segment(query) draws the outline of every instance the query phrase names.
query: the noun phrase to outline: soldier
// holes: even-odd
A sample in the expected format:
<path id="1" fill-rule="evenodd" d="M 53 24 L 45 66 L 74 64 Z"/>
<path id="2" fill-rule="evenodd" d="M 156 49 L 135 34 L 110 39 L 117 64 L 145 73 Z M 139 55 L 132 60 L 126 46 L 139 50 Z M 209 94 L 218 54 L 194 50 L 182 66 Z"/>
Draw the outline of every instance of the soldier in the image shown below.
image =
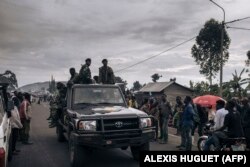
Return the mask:
<path id="1" fill-rule="evenodd" d="M 66 105 L 65 101 L 66 95 L 67 90 L 64 84 L 60 82 L 58 82 L 56 88 L 57 86 L 57 93 L 55 97 L 55 99 L 51 104 L 51 111 L 52 121 L 50 125 L 48 126 L 51 128 L 55 127 L 57 122 L 60 117 L 61 119 L 61 117 L 63 110 L 63 109 Z"/>
<path id="2" fill-rule="evenodd" d="M 70 68 L 69 72 L 70 72 L 71 77 L 69 81 L 75 81 L 78 75 L 78 72 L 77 74 L 75 68 Z"/>
<path id="3" fill-rule="evenodd" d="M 95 76 L 93 77 L 95 84 L 99 83 L 99 76 Z"/>
<path id="4" fill-rule="evenodd" d="M 103 66 L 99 68 L 99 83 L 104 84 L 115 84 L 115 79 L 114 74 L 112 68 L 108 66 L 108 62 L 107 59 L 104 59 L 102 60 Z"/>
<path id="5" fill-rule="evenodd" d="M 160 133 L 161 131 L 160 136 L 160 140 L 161 138 L 160 144 L 166 144 L 168 141 L 168 127 L 169 119 L 172 114 L 172 109 L 170 104 L 167 100 L 167 96 L 163 95 L 161 98 L 161 102 L 159 106 L 159 117 Z"/>
<path id="6" fill-rule="evenodd" d="M 85 61 L 86 64 L 83 65 L 80 70 L 78 77 L 75 78 L 75 82 L 82 84 L 91 84 L 92 82 L 91 76 L 91 72 L 89 67 L 91 64 L 91 59 L 89 58 L 88 57 Z"/>
<path id="7" fill-rule="evenodd" d="M 69 86 L 73 85 L 74 84 L 78 84 L 79 83 L 78 78 L 79 74 L 78 76 L 78 72 L 77 74 L 75 68 L 70 68 L 70 70 L 69 71 L 71 76 L 67 84 Z"/>

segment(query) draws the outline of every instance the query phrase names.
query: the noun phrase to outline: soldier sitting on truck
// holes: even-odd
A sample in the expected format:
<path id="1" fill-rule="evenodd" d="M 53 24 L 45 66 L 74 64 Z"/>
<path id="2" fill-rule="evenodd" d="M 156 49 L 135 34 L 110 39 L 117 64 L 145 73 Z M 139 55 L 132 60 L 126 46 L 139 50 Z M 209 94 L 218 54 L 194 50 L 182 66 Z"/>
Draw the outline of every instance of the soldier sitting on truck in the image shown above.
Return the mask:
<path id="1" fill-rule="evenodd" d="M 69 71 L 71 76 L 67 84 L 68 85 L 73 85 L 75 82 L 75 85 L 78 81 L 77 80 L 78 76 L 78 72 L 77 74 L 75 68 L 70 68 Z"/>
<path id="2" fill-rule="evenodd" d="M 99 68 L 99 83 L 102 84 L 115 84 L 115 79 L 114 74 L 112 68 L 108 66 L 108 60 L 106 59 L 104 59 L 102 60 L 103 66 Z"/>
<path id="3" fill-rule="evenodd" d="M 79 72 L 79 73 L 78 77 L 75 78 L 73 82 L 75 83 L 73 84 L 77 83 L 82 84 L 91 84 L 92 82 L 91 76 L 91 72 L 89 67 L 91 64 L 91 60 L 92 59 L 88 58 L 85 60 L 85 64 L 83 65 L 82 66 Z"/>
<path id="4" fill-rule="evenodd" d="M 51 104 L 51 113 L 52 121 L 50 125 L 48 126 L 51 128 L 55 127 L 58 120 L 59 118 L 60 120 L 63 110 L 63 109 L 66 105 L 66 100 L 65 102 L 66 94 L 67 90 L 64 84 L 60 82 L 58 82 L 56 86 L 57 88 L 57 92 L 55 98 L 55 99 Z"/>

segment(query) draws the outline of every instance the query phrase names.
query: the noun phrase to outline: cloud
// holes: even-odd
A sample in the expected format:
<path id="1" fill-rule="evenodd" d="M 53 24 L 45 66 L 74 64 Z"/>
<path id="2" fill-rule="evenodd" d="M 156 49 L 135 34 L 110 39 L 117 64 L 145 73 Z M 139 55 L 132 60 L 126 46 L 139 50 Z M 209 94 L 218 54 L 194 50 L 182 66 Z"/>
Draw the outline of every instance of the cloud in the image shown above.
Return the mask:
<path id="1" fill-rule="evenodd" d="M 79 70 L 85 59 L 89 57 L 93 59 L 91 69 L 94 75 L 98 74 L 98 68 L 102 65 L 101 60 L 106 57 L 109 61 L 109 65 L 116 71 L 124 68 L 148 58 L 176 45 L 198 34 L 200 29 L 208 19 L 215 18 L 220 21 L 222 18 L 222 12 L 209 1 L 191 0 L 119 0 L 93 0 L 89 1 L 85 0 L 44 0 L 40 1 L 28 0 L 1 0 L 0 5 L 0 72 L 9 69 L 13 71 L 17 74 L 19 85 L 23 85 L 34 82 L 48 80 L 52 74 L 59 80 L 66 80 L 69 78 L 68 69 L 74 67 Z M 131 68 L 115 74 L 122 77 L 131 85 L 136 79 L 143 83 L 151 81 L 150 75 L 158 72 L 163 76 L 162 81 L 167 80 L 172 77 L 176 77 L 178 82 L 188 84 L 189 80 L 195 77 L 198 81 L 199 78 L 204 79 L 199 73 L 199 68 L 195 63 L 191 56 L 191 48 L 195 41 L 192 41 L 186 44 L 143 63 Z M 250 32 L 231 29 L 227 29 L 232 41 L 230 48 L 230 59 L 224 71 L 225 79 L 229 79 L 234 68 L 239 68 L 244 67 L 244 62 L 246 51 L 249 50 L 250 43 L 248 37 Z M 225 9 L 227 21 L 249 16 L 249 0 L 233 1 L 235 0 L 223 0 L 219 2 Z M 235 22 L 232 26 L 250 27 L 249 21 Z"/>
<path id="2" fill-rule="evenodd" d="M 176 67 L 161 69 L 156 69 L 157 72 L 171 72 L 175 73 L 187 70 L 193 69 L 195 66 L 193 65 L 185 65 L 183 66 Z"/>

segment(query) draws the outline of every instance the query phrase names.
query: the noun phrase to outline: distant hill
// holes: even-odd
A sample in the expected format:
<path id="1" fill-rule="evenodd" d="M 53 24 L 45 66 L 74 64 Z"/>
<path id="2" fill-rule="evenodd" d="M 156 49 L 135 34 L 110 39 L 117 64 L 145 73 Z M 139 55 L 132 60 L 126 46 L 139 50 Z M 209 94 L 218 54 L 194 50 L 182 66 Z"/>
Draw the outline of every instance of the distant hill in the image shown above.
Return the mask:
<path id="1" fill-rule="evenodd" d="M 49 88 L 49 81 L 45 81 L 47 82 L 42 82 L 34 83 L 23 86 L 18 89 L 19 90 L 23 92 L 35 92 L 39 91 L 46 90 Z"/>
<path id="2" fill-rule="evenodd" d="M 25 92 L 35 92 L 48 90 L 49 86 L 49 81 L 45 81 L 47 82 L 39 82 L 26 85 L 23 86 L 17 89 L 20 91 Z M 63 81 L 61 81 L 65 84 L 67 82 Z"/>

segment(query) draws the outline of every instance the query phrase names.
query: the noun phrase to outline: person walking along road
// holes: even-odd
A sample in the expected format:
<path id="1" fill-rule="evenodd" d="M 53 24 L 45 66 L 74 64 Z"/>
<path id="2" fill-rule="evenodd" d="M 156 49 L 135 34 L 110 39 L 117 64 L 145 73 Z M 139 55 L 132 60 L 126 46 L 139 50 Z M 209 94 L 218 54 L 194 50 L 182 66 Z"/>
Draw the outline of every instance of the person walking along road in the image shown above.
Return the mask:
<path id="1" fill-rule="evenodd" d="M 180 150 L 191 151 L 192 147 L 192 139 L 191 132 L 193 125 L 193 121 L 194 111 L 191 101 L 192 103 L 192 98 L 190 96 L 186 96 L 184 101 L 185 105 L 185 109 L 183 113 L 182 123 L 181 136 L 181 141 Z"/>
<path id="2" fill-rule="evenodd" d="M 158 143 L 162 144 L 166 144 L 168 141 L 168 128 L 169 118 L 171 114 L 172 116 L 172 110 L 169 102 L 167 101 L 166 96 L 163 95 L 161 98 L 161 102 L 159 106 L 159 119 L 161 122 L 160 126 L 161 134 L 160 133 L 161 137 L 161 141 Z"/>
<path id="3" fill-rule="evenodd" d="M 27 93 L 24 94 L 24 99 L 22 103 L 21 102 L 20 111 L 20 117 L 23 127 L 21 130 L 21 135 L 20 135 L 22 143 L 25 144 L 33 144 L 33 143 L 29 141 L 30 124 L 31 118 L 31 110 L 30 95 Z"/>

